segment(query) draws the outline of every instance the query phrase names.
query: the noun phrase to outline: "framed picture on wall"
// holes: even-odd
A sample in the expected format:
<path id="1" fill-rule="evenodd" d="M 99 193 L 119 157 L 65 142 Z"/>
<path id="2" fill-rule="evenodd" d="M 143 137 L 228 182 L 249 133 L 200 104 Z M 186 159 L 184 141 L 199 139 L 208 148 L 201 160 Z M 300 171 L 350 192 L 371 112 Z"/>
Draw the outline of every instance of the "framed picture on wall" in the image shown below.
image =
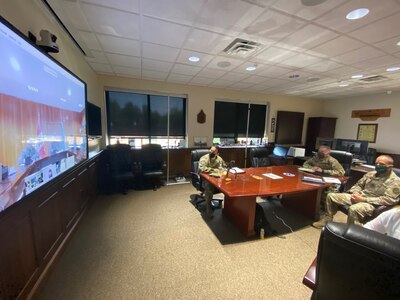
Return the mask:
<path id="1" fill-rule="evenodd" d="M 369 142 L 374 143 L 376 142 L 376 138 L 377 134 L 378 124 L 359 124 L 358 127 L 357 139 L 360 140 L 365 140 Z"/>

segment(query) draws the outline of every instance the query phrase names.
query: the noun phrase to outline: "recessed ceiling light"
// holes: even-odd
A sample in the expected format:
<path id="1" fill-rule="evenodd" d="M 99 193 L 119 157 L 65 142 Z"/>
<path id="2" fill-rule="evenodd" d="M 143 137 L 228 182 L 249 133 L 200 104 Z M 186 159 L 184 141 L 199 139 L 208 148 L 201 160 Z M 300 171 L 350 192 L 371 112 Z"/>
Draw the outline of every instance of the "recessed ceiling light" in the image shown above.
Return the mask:
<path id="1" fill-rule="evenodd" d="M 399 46 L 400 46 L 400 40 L 399 43 L 398 41 L 396 45 Z"/>
<path id="2" fill-rule="evenodd" d="M 400 70 L 400 67 L 390 67 L 386 69 L 386 71 L 391 72 L 392 72 Z"/>
<path id="3" fill-rule="evenodd" d="M 342 83 L 338 85 L 340 86 L 338 87 L 346 87 L 350 85 L 347 83 Z"/>
<path id="4" fill-rule="evenodd" d="M 350 12 L 346 15 L 346 19 L 351 20 L 356 20 L 362 18 L 368 14 L 369 13 L 369 9 L 365 8 L 359 8 L 361 9 L 357 9 Z"/>
<path id="5" fill-rule="evenodd" d="M 187 59 L 192 62 L 196 62 L 200 61 L 200 58 L 196 56 L 192 56 Z"/>
<path id="6" fill-rule="evenodd" d="M 358 75 L 354 75 L 350 78 L 354 79 L 358 79 L 363 77 L 363 75 L 361 74 L 356 74 Z"/>
<path id="7" fill-rule="evenodd" d="M 246 70 L 249 71 L 254 71 L 258 68 L 254 65 L 246 67 Z"/>

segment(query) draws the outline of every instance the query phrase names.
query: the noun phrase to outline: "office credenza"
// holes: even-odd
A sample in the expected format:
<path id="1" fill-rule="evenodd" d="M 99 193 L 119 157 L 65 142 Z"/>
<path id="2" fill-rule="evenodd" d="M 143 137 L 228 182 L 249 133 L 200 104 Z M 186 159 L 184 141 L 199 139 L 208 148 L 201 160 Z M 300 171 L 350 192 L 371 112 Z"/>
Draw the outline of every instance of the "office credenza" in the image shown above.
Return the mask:
<path id="1" fill-rule="evenodd" d="M 90 204 L 97 197 L 97 181 L 101 156 L 99 155 L 88 160 L 74 169 L 61 175 L 53 182 L 42 187 L 7 209 L 0 213 L 0 299 L 8 299 L 36 297 L 48 276 L 50 271 L 65 247 L 66 243 Z"/>

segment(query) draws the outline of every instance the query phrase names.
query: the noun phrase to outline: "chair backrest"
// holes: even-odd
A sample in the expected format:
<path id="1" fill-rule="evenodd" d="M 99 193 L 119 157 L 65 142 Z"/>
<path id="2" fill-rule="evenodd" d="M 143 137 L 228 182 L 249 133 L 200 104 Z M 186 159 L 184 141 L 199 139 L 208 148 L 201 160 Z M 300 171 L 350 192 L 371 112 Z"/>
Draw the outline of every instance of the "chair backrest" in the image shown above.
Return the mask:
<path id="1" fill-rule="evenodd" d="M 392 169 L 395 174 L 400 177 L 400 168 L 394 168 Z"/>
<path id="2" fill-rule="evenodd" d="M 268 148 L 262 147 L 258 147 L 256 148 L 251 148 L 250 150 L 250 154 L 251 166 L 254 167 L 258 167 L 269 166 L 271 165 L 270 161 L 268 157 L 271 153 L 271 150 Z"/>
<path id="3" fill-rule="evenodd" d="M 112 145 L 108 145 L 106 149 L 106 163 L 108 166 L 109 170 L 112 174 L 119 173 L 127 171 L 132 171 L 132 164 L 133 160 L 132 157 L 131 146 L 127 144 L 114 144 Z"/>
<path id="4" fill-rule="evenodd" d="M 196 149 L 191 151 L 191 165 L 192 177 L 192 181 L 191 179 L 192 184 L 197 190 L 202 191 L 201 181 L 197 175 L 195 175 L 199 173 L 199 161 L 201 157 L 209 153 L 210 153 L 209 149 Z"/>
<path id="5" fill-rule="evenodd" d="M 345 176 L 349 176 L 352 164 L 353 156 L 353 154 L 349 152 L 338 150 L 331 150 L 330 153 L 331 156 L 338 160 L 339 163 L 341 164 L 345 171 Z"/>
<path id="6" fill-rule="evenodd" d="M 163 167 L 162 148 L 160 144 L 147 144 L 143 145 L 141 150 L 140 155 L 141 168 L 143 173 L 148 172 L 158 171 L 162 171 Z"/>
<path id="7" fill-rule="evenodd" d="M 400 299 L 400 290 L 397 285 L 400 281 L 400 240 L 396 239 L 362 227 L 357 225 L 331 222 L 329 222 L 322 231 L 319 242 L 317 257 L 316 278 L 316 285 L 313 294 L 312 299 Z"/>

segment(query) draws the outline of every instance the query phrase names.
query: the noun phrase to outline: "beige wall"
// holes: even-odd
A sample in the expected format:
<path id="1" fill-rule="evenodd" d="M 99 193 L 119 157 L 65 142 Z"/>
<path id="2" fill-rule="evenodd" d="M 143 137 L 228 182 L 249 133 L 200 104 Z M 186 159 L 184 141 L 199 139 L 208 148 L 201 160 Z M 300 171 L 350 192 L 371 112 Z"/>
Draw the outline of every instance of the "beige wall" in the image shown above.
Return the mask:
<path id="1" fill-rule="evenodd" d="M 399 136 L 400 124 L 400 92 L 394 92 L 390 94 L 383 93 L 372 95 L 367 95 L 342 99 L 333 101 L 324 101 L 324 110 L 327 116 L 336 117 L 338 118 L 336 127 L 335 136 L 337 138 L 357 139 L 358 124 L 378 124 L 378 127 L 376 143 L 371 143 L 369 147 L 377 148 L 378 151 L 397 154 L 400 154 L 400 140 Z M 376 109 L 381 109 L 384 108 L 391 108 L 391 116 L 387 118 L 380 118 L 375 121 L 363 121 L 358 118 L 351 118 L 351 114 L 352 110 Z"/>
<path id="2" fill-rule="evenodd" d="M 209 144 L 212 142 L 213 132 L 213 127 L 214 103 L 215 99 L 230 99 L 239 102 L 250 102 L 260 104 L 270 104 L 269 120 L 276 116 L 278 110 L 296 111 L 305 112 L 305 120 L 303 130 L 303 144 L 305 139 L 308 116 L 321 116 L 323 102 L 316 100 L 294 97 L 279 96 L 254 93 L 249 93 L 230 90 L 212 88 L 196 86 L 192 86 L 153 81 L 140 80 L 129 78 L 110 76 L 99 76 L 99 93 L 104 93 L 104 88 L 110 88 L 126 90 L 148 92 L 175 93 L 187 95 L 188 99 L 188 138 L 189 146 L 193 146 L 193 137 L 198 136 L 206 137 Z M 197 123 L 197 115 L 202 109 L 206 115 L 206 123 L 202 124 Z M 274 141 L 274 134 L 268 131 L 269 141 Z"/>

